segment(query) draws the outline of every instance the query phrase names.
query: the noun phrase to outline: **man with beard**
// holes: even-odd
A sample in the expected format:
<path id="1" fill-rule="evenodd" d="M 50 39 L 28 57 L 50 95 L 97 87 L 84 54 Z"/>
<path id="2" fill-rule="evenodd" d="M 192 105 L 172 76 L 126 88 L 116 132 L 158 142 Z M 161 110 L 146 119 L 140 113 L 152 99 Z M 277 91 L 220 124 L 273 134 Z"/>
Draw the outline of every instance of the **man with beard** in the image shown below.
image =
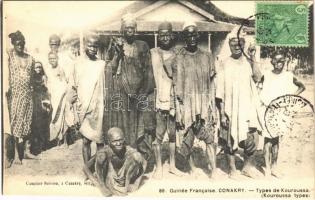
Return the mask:
<path id="1" fill-rule="evenodd" d="M 154 87 L 154 82 L 150 56 L 149 46 L 146 42 L 135 39 L 136 28 L 137 26 L 136 22 L 131 15 L 125 15 L 122 20 L 121 31 L 123 35 L 123 38 L 118 38 L 111 50 L 114 50 L 115 55 L 110 64 L 112 66 L 113 74 L 113 80 L 111 94 L 112 97 L 110 107 L 111 127 L 115 126 L 121 128 L 126 134 L 126 143 L 136 148 L 148 158 L 149 154 L 148 147 L 151 142 L 147 140 L 151 134 L 155 131 L 154 118 L 154 112 L 152 108 L 152 103 Z"/>
<path id="2" fill-rule="evenodd" d="M 99 187 L 103 195 L 106 196 L 116 195 L 121 196 L 127 195 L 128 192 L 132 192 L 138 189 L 143 175 L 146 168 L 146 162 L 142 155 L 134 149 L 129 146 L 126 146 L 124 134 L 121 129 L 114 127 L 108 131 L 107 137 L 109 145 L 97 151 L 96 155 L 85 165 L 84 172 L 93 183 Z M 92 175 L 95 170 L 96 174 L 96 177 Z"/>
<path id="3" fill-rule="evenodd" d="M 202 51 L 198 46 L 198 38 L 199 36 L 195 22 L 186 22 L 183 27 L 183 35 L 186 46 L 181 50 L 176 59 L 175 65 L 173 69 L 174 72 L 173 79 L 175 90 L 176 99 L 179 103 L 177 110 L 176 120 L 185 133 L 179 153 L 189 160 L 189 163 L 191 168 L 191 172 L 196 172 L 191 153 L 193 146 L 195 137 L 205 142 L 206 146 L 206 154 L 210 162 L 210 167 L 212 171 L 212 176 L 214 176 L 216 172 L 215 155 L 214 126 L 215 122 L 214 85 L 213 79 L 215 75 L 215 71 L 213 59 L 210 53 Z"/>
<path id="4" fill-rule="evenodd" d="M 169 161 L 170 163 L 169 172 L 176 175 L 181 175 L 182 173 L 175 166 L 175 144 L 176 140 L 175 119 L 175 115 L 174 94 L 172 82 L 173 77 L 172 70 L 172 65 L 174 65 L 175 58 L 178 51 L 174 46 L 174 36 L 172 30 L 172 24 L 168 22 L 164 22 L 159 25 L 158 30 L 158 37 L 159 47 L 151 49 L 151 57 L 156 89 L 155 105 L 156 111 L 156 127 L 155 136 L 153 144 L 153 149 L 155 154 L 156 162 L 156 168 L 153 177 L 156 178 L 162 178 L 163 174 L 162 162 L 161 157 L 161 145 L 166 131 L 168 132 L 169 142 L 169 148 L 170 154 Z"/>
<path id="5" fill-rule="evenodd" d="M 229 174 L 231 178 L 237 178 L 239 173 L 236 169 L 235 162 L 235 153 L 238 147 L 244 148 L 244 166 L 242 170 L 242 174 L 251 177 L 258 177 L 253 165 L 253 155 L 257 149 L 258 141 L 258 137 L 257 130 L 261 130 L 260 121 L 258 117 L 259 100 L 256 86 L 254 81 L 259 81 L 261 76 L 260 72 L 255 64 L 255 49 L 252 45 L 248 50 L 249 59 L 243 55 L 242 51 L 245 45 L 245 40 L 240 31 L 239 34 L 239 38 L 236 36 L 236 29 L 227 36 L 227 41 L 228 43 L 225 51 L 227 51 L 229 47 L 231 54 L 227 57 L 221 58 L 221 70 L 218 76 L 216 95 L 218 102 L 220 114 L 220 120 L 221 124 L 220 137 L 222 139 L 225 153 L 227 155 L 230 172 Z"/>
<path id="6" fill-rule="evenodd" d="M 103 128 L 104 101 L 106 96 L 105 91 L 105 61 L 98 59 L 97 53 L 99 42 L 99 37 L 96 35 L 88 35 L 86 38 L 86 44 L 85 55 L 78 59 L 75 65 L 72 78 L 70 80 L 71 89 L 69 93 L 69 97 L 72 104 L 76 107 L 78 122 L 80 126 L 79 132 L 83 135 L 83 142 L 82 151 L 84 163 L 87 163 L 91 157 L 91 141 L 96 142 L 98 149 L 102 148 L 104 143 Z"/>

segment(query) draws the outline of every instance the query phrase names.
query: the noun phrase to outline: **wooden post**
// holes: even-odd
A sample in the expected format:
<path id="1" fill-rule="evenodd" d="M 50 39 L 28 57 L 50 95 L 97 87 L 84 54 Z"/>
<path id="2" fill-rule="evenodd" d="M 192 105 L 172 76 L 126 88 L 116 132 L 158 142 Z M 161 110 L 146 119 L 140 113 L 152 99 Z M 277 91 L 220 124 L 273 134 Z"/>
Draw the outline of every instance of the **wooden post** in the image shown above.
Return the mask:
<path id="1" fill-rule="evenodd" d="M 156 33 L 154 33 L 154 37 L 155 41 L 154 39 L 155 43 L 155 49 L 157 46 L 157 38 L 158 34 Z"/>
<path id="2" fill-rule="evenodd" d="M 84 52 L 84 44 L 83 40 L 84 36 L 83 37 L 83 32 L 84 31 L 80 30 L 80 55 L 82 56 Z"/>
<path id="3" fill-rule="evenodd" d="M 208 33 L 208 52 L 211 52 L 211 33 Z"/>

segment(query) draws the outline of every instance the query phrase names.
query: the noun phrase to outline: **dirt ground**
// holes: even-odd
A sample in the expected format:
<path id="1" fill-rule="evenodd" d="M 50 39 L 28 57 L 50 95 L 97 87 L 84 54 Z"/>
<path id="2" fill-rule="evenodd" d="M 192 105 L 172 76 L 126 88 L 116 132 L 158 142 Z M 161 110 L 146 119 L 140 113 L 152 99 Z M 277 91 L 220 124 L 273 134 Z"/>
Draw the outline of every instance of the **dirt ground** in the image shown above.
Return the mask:
<path id="1" fill-rule="evenodd" d="M 39 154 L 35 160 L 23 160 L 23 165 L 12 165 L 11 168 L 5 169 L 4 178 L 4 193 L 6 184 L 12 186 L 15 180 L 20 180 L 20 177 L 31 177 L 30 180 L 46 179 L 54 179 L 54 177 L 75 178 L 75 180 L 85 181 L 85 177 L 82 171 L 82 166 L 83 162 L 81 154 L 81 149 L 82 141 L 79 139 L 68 148 L 54 147 Z M 280 144 L 279 167 L 283 175 L 283 179 L 300 179 L 314 177 L 313 171 L 315 158 L 314 149 L 314 128 L 313 131 L 306 134 L 301 133 L 285 136 L 283 140 Z M 154 157 L 149 160 L 148 169 L 143 182 L 143 186 L 136 193 L 146 190 L 152 186 L 166 182 L 171 183 L 187 182 L 203 180 L 210 180 L 207 174 L 207 160 L 204 153 L 201 148 L 194 148 L 195 163 L 198 168 L 198 172 L 194 177 L 186 173 L 183 177 L 177 177 L 167 172 L 168 166 L 168 143 L 166 142 L 163 146 L 164 174 L 162 180 L 158 182 L 151 178 L 154 165 Z M 215 181 L 228 181 L 227 166 L 226 160 L 224 155 L 221 153 L 217 155 L 218 176 Z M 302 95 L 314 105 L 314 83 L 309 80 L 304 81 L 307 89 Z M 265 180 L 263 173 L 264 163 L 262 149 L 256 153 L 255 158 L 257 166 L 257 170 L 261 176 L 260 180 Z M 177 161 L 178 167 L 187 172 L 188 168 L 182 166 L 188 165 L 181 161 Z M 242 164 L 242 156 L 239 154 L 237 161 L 237 168 L 241 170 Z M 99 195 L 97 188 L 92 189 L 95 195 Z M 245 176 L 241 178 L 245 181 L 251 179 Z M 271 180 L 277 180 L 274 176 Z M 303 134 L 303 138 L 298 136 Z M 71 194 L 76 195 L 77 193 Z"/>

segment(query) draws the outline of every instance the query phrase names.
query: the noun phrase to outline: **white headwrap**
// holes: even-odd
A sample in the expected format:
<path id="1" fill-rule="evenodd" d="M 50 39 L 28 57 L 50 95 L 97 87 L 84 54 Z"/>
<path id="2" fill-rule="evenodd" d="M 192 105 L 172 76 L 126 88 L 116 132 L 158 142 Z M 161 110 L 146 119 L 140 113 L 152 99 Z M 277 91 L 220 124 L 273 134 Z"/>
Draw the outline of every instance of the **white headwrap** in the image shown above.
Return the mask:
<path id="1" fill-rule="evenodd" d="M 224 61 L 225 59 L 226 58 L 230 56 L 231 54 L 229 43 L 229 40 L 233 38 L 237 38 L 238 31 L 240 27 L 238 26 L 236 26 L 227 36 L 218 55 L 218 60 L 216 60 L 216 66 L 220 66 L 221 66 L 220 62 Z M 247 53 L 248 47 L 253 44 L 255 44 L 254 36 L 252 35 L 247 35 L 244 30 L 245 29 L 241 29 L 239 34 L 239 38 L 243 38 L 245 39 L 244 52 Z M 256 46 L 256 61 L 260 61 L 259 56 L 260 58 L 260 48 Z M 216 71 L 220 71 L 220 67 L 218 67 Z"/>
<path id="2" fill-rule="evenodd" d="M 126 13 L 126 14 L 122 16 L 121 21 L 122 25 L 130 25 L 130 24 L 134 26 L 136 26 L 136 21 L 134 17 L 131 13 Z"/>
<path id="3" fill-rule="evenodd" d="M 231 55 L 229 44 L 229 40 L 233 38 L 238 38 L 237 35 L 240 27 L 238 26 L 236 26 L 227 36 L 224 42 L 223 43 L 222 47 L 219 54 L 218 55 L 219 60 L 222 59 L 223 59 Z M 241 29 L 239 34 L 239 38 L 243 38 L 245 39 L 245 43 L 244 50 L 246 54 L 247 52 L 247 50 L 250 45 L 255 43 L 254 38 L 254 36 L 248 35 L 246 33 L 244 30 L 245 29 Z M 257 53 L 258 53 L 257 51 L 256 55 L 257 57 Z"/>

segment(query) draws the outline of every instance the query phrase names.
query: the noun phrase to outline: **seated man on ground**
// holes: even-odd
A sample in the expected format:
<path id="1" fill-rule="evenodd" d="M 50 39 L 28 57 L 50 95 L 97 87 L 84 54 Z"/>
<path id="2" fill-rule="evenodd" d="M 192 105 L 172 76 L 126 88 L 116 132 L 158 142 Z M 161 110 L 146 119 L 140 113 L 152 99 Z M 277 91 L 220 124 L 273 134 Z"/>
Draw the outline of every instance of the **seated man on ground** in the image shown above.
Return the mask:
<path id="1" fill-rule="evenodd" d="M 139 152 L 129 146 L 125 145 L 125 138 L 124 134 L 121 129 L 114 127 L 108 131 L 108 144 L 104 148 L 97 151 L 96 155 L 91 158 L 84 168 L 84 172 L 93 183 L 99 187 L 103 195 L 106 196 L 116 195 L 120 196 L 127 195 L 128 192 L 132 192 L 138 189 L 147 164 L 145 160 Z M 95 170 L 96 178 L 93 174 Z"/>

